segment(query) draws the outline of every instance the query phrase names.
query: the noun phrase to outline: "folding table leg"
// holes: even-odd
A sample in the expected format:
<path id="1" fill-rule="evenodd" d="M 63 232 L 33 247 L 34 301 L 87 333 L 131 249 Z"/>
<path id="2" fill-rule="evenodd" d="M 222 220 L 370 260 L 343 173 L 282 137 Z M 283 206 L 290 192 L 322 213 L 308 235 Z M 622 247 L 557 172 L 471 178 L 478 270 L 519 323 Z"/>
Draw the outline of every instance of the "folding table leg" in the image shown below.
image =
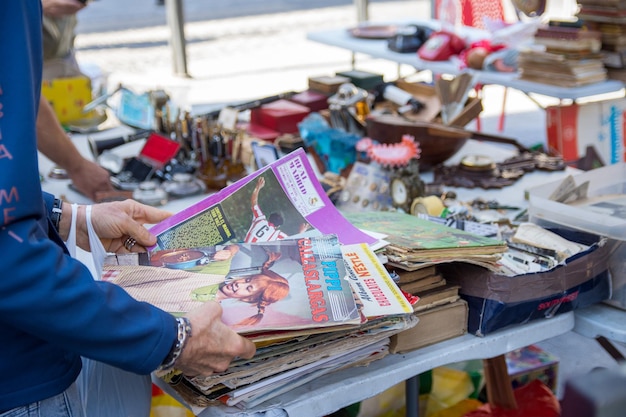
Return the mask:
<path id="1" fill-rule="evenodd" d="M 508 373 L 506 362 L 505 355 L 500 355 L 492 358 L 484 359 L 483 363 L 488 400 L 491 405 L 507 409 L 517 409 L 517 405 Z"/>
<path id="2" fill-rule="evenodd" d="M 508 87 L 504 87 L 504 91 L 503 95 L 501 111 L 499 119 L 498 128 L 498 132 L 503 132 L 504 128 L 505 115 L 506 99 L 507 99 Z"/>
<path id="3" fill-rule="evenodd" d="M 406 409 L 405 413 L 406 417 L 419 417 L 419 374 L 410 378 L 405 381 L 405 395 Z"/>

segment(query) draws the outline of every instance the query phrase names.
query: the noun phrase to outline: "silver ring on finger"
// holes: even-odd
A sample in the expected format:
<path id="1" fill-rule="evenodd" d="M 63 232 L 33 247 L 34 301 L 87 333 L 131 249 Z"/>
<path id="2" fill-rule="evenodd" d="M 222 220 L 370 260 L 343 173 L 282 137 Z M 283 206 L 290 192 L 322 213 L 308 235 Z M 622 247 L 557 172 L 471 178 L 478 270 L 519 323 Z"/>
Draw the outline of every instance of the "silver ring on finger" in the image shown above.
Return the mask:
<path id="1" fill-rule="evenodd" d="M 130 252 L 135 244 L 138 242 L 134 238 L 130 236 L 125 240 L 124 245 L 124 247 Z"/>

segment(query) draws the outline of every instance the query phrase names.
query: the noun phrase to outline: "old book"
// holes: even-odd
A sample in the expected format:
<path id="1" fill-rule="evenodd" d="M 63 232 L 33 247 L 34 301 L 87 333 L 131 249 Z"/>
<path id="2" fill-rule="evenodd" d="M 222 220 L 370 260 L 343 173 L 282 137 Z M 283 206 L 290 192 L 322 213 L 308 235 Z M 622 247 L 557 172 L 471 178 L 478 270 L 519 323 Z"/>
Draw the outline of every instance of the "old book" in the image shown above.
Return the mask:
<path id="1" fill-rule="evenodd" d="M 418 312 L 438 306 L 454 302 L 460 298 L 459 291 L 460 286 L 456 285 L 446 284 L 447 285 L 425 291 L 419 293 L 419 301 L 413 305 L 414 312 Z"/>
<path id="2" fill-rule="evenodd" d="M 603 60 L 603 55 L 595 53 L 576 53 L 561 51 L 542 51 L 529 50 L 520 52 L 518 60 L 520 75 L 522 79 L 534 80 L 559 85 L 575 85 L 606 80 L 606 71 Z"/>
<path id="3" fill-rule="evenodd" d="M 402 267 L 402 262 L 429 262 L 460 261 L 477 256 L 482 262 L 497 261 L 497 256 L 492 259 L 483 256 L 498 255 L 506 251 L 507 247 L 505 242 L 471 233 L 400 212 L 363 212 L 344 212 L 345 217 L 353 224 L 359 228 L 385 234 L 385 241 L 390 242 L 383 250 L 393 265 Z"/>
<path id="4" fill-rule="evenodd" d="M 390 350 L 393 353 L 401 353 L 411 351 L 462 335 L 467 334 L 468 312 L 468 307 L 466 301 L 460 299 L 454 302 L 415 313 L 419 321 L 413 328 L 405 330 L 391 337 Z"/>
<path id="5" fill-rule="evenodd" d="M 581 4 L 580 10 L 577 17 L 584 19 L 587 22 L 597 22 L 608 23 L 617 25 L 626 23 L 626 8 L 623 6 L 614 7 L 605 3 L 606 4 Z"/>
<path id="6" fill-rule="evenodd" d="M 436 274 L 436 266 L 432 265 L 430 266 L 412 271 L 403 270 L 402 268 L 388 267 L 390 272 L 394 272 L 399 276 L 398 284 L 402 284 L 415 281 L 428 276 Z"/>
<path id="7" fill-rule="evenodd" d="M 405 260 L 395 256 L 396 255 L 385 253 L 388 259 L 387 264 L 396 267 L 405 269 L 408 271 L 413 271 L 432 266 L 453 262 L 461 262 L 473 264 L 490 270 L 497 271 L 498 269 L 498 262 L 502 257 L 502 253 L 497 253 L 489 255 L 465 255 L 461 258 L 447 257 L 442 257 L 419 261 Z"/>
<path id="8" fill-rule="evenodd" d="M 573 87 L 606 80 L 607 72 L 603 62 L 603 58 L 601 54 L 589 53 L 573 53 L 570 51 L 545 51 L 528 50 L 526 51 L 521 51 L 518 58 L 518 64 L 521 79 L 567 87 Z"/>
<path id="9" fill-rule="evenodd" d="M 598 52 L 601 47 L 601 33 L 597 31 L 585 30 L 577 28 L 559 27 L 553 26 L 551 27 L 539 28 L 536 32 L 534 38 L 536 44 L 544 45 L 548 51 L 556 50 L 559 51 L 581 51 Z"/>
<path id="10" fill-rule="evenodd" d="M 602 54 L 574 54 L 534 51 L 521 51 L 518 60 L 518 65 L 524 70 L 533 70 L 538 72 L 545 71 L 557 74 L 561 73 L 567 75 L 578 76 L 601 71 L 603 67 Z"/>
<path id="11" fill-rule="evenodd" d="M 440 274 L 434 274 L 415 281 L 410 282 L 399 285 L 402 290 L 411 294 L 415 294 L 419 296 L 419 292 L 445 285 L 446 281 Z"/>
<path id="12" fill-rule="evenodd" d="M 565 75 L 560 76 L 556 73 L 551 74 L 546 72 L 542 72 L 522 69 L 520 69 L 520 79 L 533 82 L 547 84 L 561 87 L 570 88 L 580 87 L 586 85 L 606 81 L 607 77 L 607 73 L 606 71 L 590 73 L 583 76 Z"/>

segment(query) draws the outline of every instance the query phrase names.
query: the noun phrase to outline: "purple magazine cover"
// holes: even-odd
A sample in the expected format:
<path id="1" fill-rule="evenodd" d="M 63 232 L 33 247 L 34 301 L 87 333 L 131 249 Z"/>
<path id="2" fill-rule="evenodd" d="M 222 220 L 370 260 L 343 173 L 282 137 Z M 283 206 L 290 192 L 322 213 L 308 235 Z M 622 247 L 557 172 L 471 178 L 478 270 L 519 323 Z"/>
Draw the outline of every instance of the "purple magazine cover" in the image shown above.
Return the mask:
<path id="1" fill-rule="evenodd" d="M 152 251 L 216 245 L 228 242 L 252 242 L 277 240 L 289 237 L 336 234 L 342 244 L 376 243 L 376 239 L 363 232 L 350 223 L 335 207 L 320 184 L 304 150 L 298 149 L 257 171 L 175 214 L 166 220 L 149 229 L 157 238 L 157 244 L 148 250 Z"/>

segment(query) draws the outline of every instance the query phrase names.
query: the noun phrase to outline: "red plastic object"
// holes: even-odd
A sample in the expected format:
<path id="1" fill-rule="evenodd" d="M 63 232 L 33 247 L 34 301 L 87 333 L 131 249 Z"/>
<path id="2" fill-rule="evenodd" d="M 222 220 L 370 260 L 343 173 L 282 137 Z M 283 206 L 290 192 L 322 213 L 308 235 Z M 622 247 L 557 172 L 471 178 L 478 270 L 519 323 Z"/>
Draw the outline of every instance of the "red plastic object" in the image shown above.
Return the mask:
<path id="1" fill-rule="evenodd" d="M 443 61 L 448 60 L 451 56 L 459 54 L 465 47 L 465 41 L 455 34 L 445 31 L 440 31 L 432 34 L 426 42 L 418 49 L 417 53 L 419 58 L 430 61 Z"/>
<path id="2" fill-rule="evenodd" d="M 559 417 L 561 413 L 561 408 L 558 400 L 549 388 L 539 380 L 533 380 L 527 384 L 514 390 L 514 395 L 519 408 L 515 409 L 507 409 L 494 406 L 487 404 L 474 411 L 468 413 L 463 417 Z"/>
<path id="3" fill-rule="evenodd" d="M 139 155 L 140 158 L 150 161 L 151 165 L 157 168 L 161 168 L 169 161 L 176 156 L 180 148 L 179 142 L 173 140 L 155 133 L 151 133 L 147 139 Z"/>

